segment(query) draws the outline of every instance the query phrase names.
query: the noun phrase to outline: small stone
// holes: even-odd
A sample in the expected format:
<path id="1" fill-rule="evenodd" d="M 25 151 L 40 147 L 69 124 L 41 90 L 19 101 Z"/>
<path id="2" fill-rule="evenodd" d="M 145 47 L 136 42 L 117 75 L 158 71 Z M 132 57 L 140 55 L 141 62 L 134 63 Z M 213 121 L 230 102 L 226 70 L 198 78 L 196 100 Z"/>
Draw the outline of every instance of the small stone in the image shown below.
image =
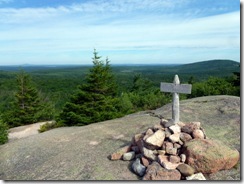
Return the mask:
<path id="1" fill-rule="evenodd" d="M 169 161 L 172 163 L 179 163 L 181 159 L 180 158 L 179 156 L 171 155 L 169 157 Z"/>
<path id="2" fill-rule="evenodd" d="M 142 163 L 145 167 L 149 167 L 147 166 L 151 163 L 150 162 L 146 157 L 142 156 L 141 159 Z"/>
<path id="3" fill-rule="evenodd" d="M 194 174 L 190 176 L 186 177 L 186 180 L 206 180 L 206 179 L 202 173 L 196 173 L 198 174 Z"/>
<path id="4" fill-rule="evenodd" d="M 144 142 L 141 138 L 141 140 L 138 140 L 136 143 L 139 149 L 140 153 L 143 153 Z"/>
<path id="5" fill-rule="evenodd" d="M 165 137 L 168 138 L 169 138 L 170 134 L 171 136 L 171 131 L 167 128 L 165 128 Z"/>
<path id="6" fill-rule="evenodd" d="M 177 125 L 181 127 L 185 126 L 185 123 L 181 122 L 178 122 Z"/>
<path id="7" fill-rule="evenodd" d="M 133 160 L 135 156 L 135 152 L 133 150 L 132 152 L 128 152 L 123 154 L 123 160 L 128 161 L 132 160 L 132 158 Z"/>
<path id="8" fill-rule="evenodd" d="M 165 132 L 163 130 L 159 130 L 157 131 L 153 134 L 148 137 L 145 141 L 147 144 L 159 147 L 161 147 L 164 141 L 165 137 Z"/>
<path id="9" fill-rule="evenodd" d="M 141 154 L 136 154 L 135 158 L 138 159 L 136 158 L 140 158 L 140 159 L 144 156 Z"/>
<path id="10" fill-rule="evenodd" d="M 112 154 L 111 155 L 111 160 L 120 160 L 123 156 L 123 154 L 129 152 L 131 149 L 131 145 L 130 145 L 123 147 L 118 150 Z"/>
<path id="11" fill-rule="evenodd" d="M 133 170 L 137 175 L 142 176 L 145 174 L 146 168 L 145 166 L 140 163 L 140 159 L 138 158 L 137 157 L 136 161 L 133 162 L 132 167 Z"/>
<path id="12" fill-rule="evenodd" d="M 162 146 L 162 150 L 166 150 L 166 148 L 169 149 L 169 148 L 173 148 L 173 143 L 171 142 L 165 141 Z"/>
<path id="13" fill-rule="evenodd" d="M 133 146 L 137 145 L 137 142 L 143 139 L 144 135 L 145 134 L 136 134 L 132 139 L 132 145 L 135 145 Z"/>
<path id="14" fill-rule="evenodd" d="M 131 149 L 133 151 L 136 153 L 139 153 L 140 151 L 138 146 L 132 146 Z"/>
<path id="15" fill-rule="evenodd" d="M 187 124 L 181 128 L 181 131 L 189 134 L 192 134 L 193 131 L 197 129 L 201 129 L 200 128 L 201 123 L 199 122 L 191 122 Z"/>
<path id="16" fill-rule="evenodd" d="M 165 128 L 167 128 L 173 125 L 175 125 L 174 120 L 172 119 L 168 120 L 170 121 L 166 120 L 161 121 L 161 125 Z"/>
<path id="17" fill-rule="evenodd" d="M 180 133 L 174 133 L 176 134 L 172 134 L 169 138 L 169 139 L 172 143 L 179 142 L 180 138 Z"/>
<path id="18" fill-rule="evenodd" d="M 177 155 L 177 149 L 175 148 L 166 148 L 166 153 L 172 155 Z"/>
<path id="19" fill-rule="evenodd" d="M 204 139 L 207 139 L 206 133 L 204 129 L 201 127 L 200 126 L 200 130 L 203 132 L 204 136 Z"/>
<path id="20" fill-rule="evenodd" d="M 174 126 L 170 126 L 169 128 L 173 134 L 178 133 L 182 132 L 181 131 L 181 127 L 177 125 L 172 125 Z"/>
<path id="21" fill-rule="evenodd" d="M 150 165 L 149 165 L 146 171 L 146 173 L 143 178 L 143 180 L 180 180 L 181 176 L 180 172 L 177 170 L 176 169 L 172 170 L 168 170 L 160 166 L 161 165 L 157 162 L 154 162 Z"/>
<path id="22" fill-rule="evenodd" d="M 154 125 L 153 129 L 156 133 L 157 130 L 162 130 L 163 128 L 160 124 L 155 124 L 157 125 Z"/>
<path id="23" fill-rule="evenodd" d="M 148 149 L 144 147 L 143 150 L 143 155 L 147 158 L 153 161 L 154 160 L 156 160 L 156 156 L 155 156 L 153 151 Z"/>
<path id="24" fill-rule="evenodd" d="M 196 131 L 195 129 L 192 133 L 193 138 L 198 139 L 204 139 L 205 136 L 204 135 L 203 131 L 198 129 Z"/>
<path id="25" fill-rule="evenodd" d="M 185 154 L 181 154 L 180 157 L 181 158 L 181 162 L 183 162 L 183 164 L 186 160 L 186 155 Z"/>
<path id="26" fill-rule="evenodd" d="M 178 142 L 181 146 L 184 145 L 184 142 L 180 140 Z"/>
<path id="27" fill-rule="evenodd" d="M 181 145 L 177 143 L 172 144 L 174 145 L 174 148 L 179 149 L 181 148 Z"/>
<path id="28" fill-rule="evenodd" d="M 149 128 L 146 132 L 145 134 L 147 135 L 151 135 L 155 133 L 154 132 L 153 130 Z"/>
<path id="29" fill-rule="evenodd" d="M 162 155 L 158 155 L 158 160 L 159 162 L 165 169 L 172 170 L 177 168 L 179 164 L 178 163 L 174 163 L 170 162 L 169 157 L 170 156 Z"/>
<path id="30" fill-rule="evenodd" d="M 192 140 L 191 134 L 190 136 L 188 133 L 181 132 L 183 133 L 180 133 L 180 141 L 181 139 L 184 143 L 188 141 Z"/>
<path id="31" fill-rule="evenodd" d="M 194 169 L 190 166 L 186 164 L 180 164 L 177 168 L 177 170 L 179 170 L 183 176 L 188 177 L 186 176 L 190 176 L 194 174 Z"/>
<path id="32" fill-rule="evenodd" d="M 165 155 L 166 151 L 164 150 L 157 150 L 159 155 Z"/>

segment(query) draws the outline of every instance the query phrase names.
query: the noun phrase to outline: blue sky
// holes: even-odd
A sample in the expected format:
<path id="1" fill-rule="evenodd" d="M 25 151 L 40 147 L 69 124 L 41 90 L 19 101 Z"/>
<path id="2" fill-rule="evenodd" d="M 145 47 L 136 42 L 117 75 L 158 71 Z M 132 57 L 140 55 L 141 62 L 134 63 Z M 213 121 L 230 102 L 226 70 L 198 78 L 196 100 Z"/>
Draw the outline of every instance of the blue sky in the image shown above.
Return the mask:
<path id="1" fill-rule="evenodd" d="M 107 56 L 111 60 L 111 64 L 142 64 L 159 63 L 164 64 L 187 63 L 213 59 L 231 59 L 240 62 L 240 0 L 0 0 L 0 65 L 39 64 L 91 64 L 93 50 L 95 47 L 104 60 Z"/>

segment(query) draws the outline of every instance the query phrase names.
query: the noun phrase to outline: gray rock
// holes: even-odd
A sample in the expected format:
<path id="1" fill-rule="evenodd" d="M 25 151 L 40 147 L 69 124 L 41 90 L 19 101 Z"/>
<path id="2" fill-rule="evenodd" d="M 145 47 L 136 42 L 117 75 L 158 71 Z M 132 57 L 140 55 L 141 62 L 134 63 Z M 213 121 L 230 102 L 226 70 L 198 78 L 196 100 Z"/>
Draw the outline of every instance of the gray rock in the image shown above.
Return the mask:
<path id="1" fill-rule="evenodd" d="M 179 170 L 182 175 L 186 177 L 189 176 L 193 175 L 195 170 L 193 170 L 195 169 L 190 166 L 186 164 L 181 164 L 175 169 Z"/>
<path id="2" fill-rule="evenodd" d="M 135 152 L 133 151 L 125 153 L 123 155 L 123 160 L 128 161 L 132 160 L 132 158 L 133 160 L 135 156 Z"/>
<path id="3" fill-rule="evenodd" d="M 166 120 L 162 120 L 161 125 L 165 128 L 167 128 L 171 126 L 175 125 L 174 120 L 172 119 L 168 120 L 170 121 Z"/>
<path id="4" fill-rule="evenodd" d="M 137 175 L 142 176 L 145 174 L 146 168 L 145 166 L 140 163 L 140 159 L 138 158 L 137 157 L 136 161 L 133 162 L 132 167 L 133 170 Z"/>

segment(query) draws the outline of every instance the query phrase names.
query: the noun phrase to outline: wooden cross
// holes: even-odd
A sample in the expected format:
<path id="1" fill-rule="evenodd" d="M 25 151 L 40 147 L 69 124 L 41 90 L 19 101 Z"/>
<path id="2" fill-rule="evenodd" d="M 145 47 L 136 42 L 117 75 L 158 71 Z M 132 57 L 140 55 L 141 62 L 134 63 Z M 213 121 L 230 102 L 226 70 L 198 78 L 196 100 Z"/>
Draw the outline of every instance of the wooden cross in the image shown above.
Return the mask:
<path id="1" fill-rule="evenodd" d="M 172 118 L 174 122 L 175 123 L 179 122 L 180 111 L 179 108 L 179 93 L 190 94 L 191 94 L 192 85 L 188 84 L 180 84 L 180 82 L 178 76 L 179 75 L 175 75 L 173 83 L 165 83 L 161 82 L 161 86 L 160 88 L 162 92 L 169 92 L 173 93 L 172 111 Z"/>

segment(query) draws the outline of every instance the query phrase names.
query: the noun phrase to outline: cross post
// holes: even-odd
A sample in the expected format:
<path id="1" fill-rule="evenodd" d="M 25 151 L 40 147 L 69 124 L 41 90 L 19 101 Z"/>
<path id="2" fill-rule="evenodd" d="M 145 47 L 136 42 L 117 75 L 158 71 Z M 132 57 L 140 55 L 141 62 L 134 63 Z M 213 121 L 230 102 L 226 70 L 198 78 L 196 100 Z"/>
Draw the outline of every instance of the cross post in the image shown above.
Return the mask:
<path id="1" fill-rule="evenodd" d="M 161 82 L 161 84 L 160 88 L 162 92 L 169 92 L 173 93 L 172 110 L 172 118 L 175 124 L 179 122 L 180 118 L 180 110 L 179 97 L 179 93 L 187 94 L 191 94 L 192 85 L 188 84 L 180 84 L 180 81 L 178 75 L 175 75 L 173 83 L 165 83 Z"/>

